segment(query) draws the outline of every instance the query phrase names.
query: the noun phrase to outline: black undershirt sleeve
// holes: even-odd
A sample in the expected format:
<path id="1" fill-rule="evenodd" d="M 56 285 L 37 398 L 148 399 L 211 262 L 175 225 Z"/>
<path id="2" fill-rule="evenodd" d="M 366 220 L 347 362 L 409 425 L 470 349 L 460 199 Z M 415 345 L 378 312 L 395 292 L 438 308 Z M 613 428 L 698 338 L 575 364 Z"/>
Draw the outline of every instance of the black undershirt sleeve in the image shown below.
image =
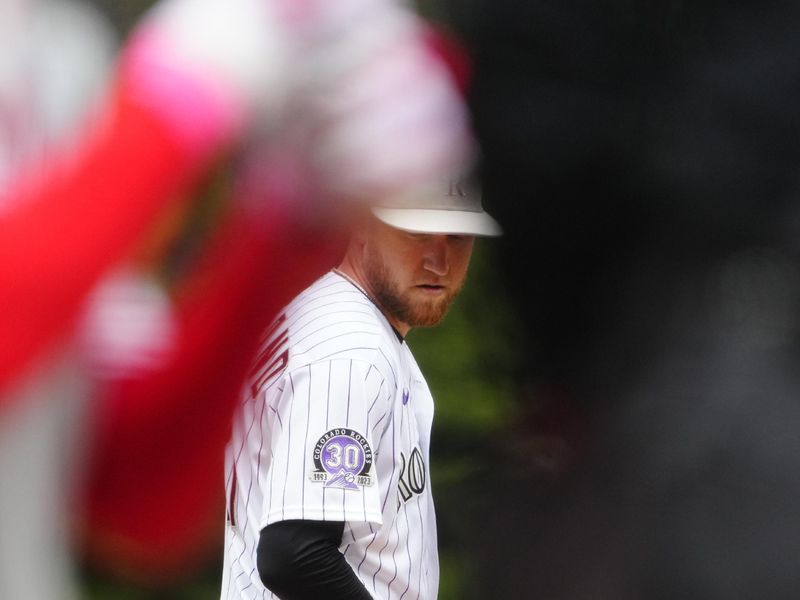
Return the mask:
<path id="1" fill-rule="evenodd" d="M 257 552 L 257 566 L 260 577 L 265 586 L 283 600 L 317 600 L 321 598 L 328 600 L 372 600 L 371 596 L 339 550 L 344 529 L 344 523 L 306 520 L 289 520 L 272 524 L 261 530 Z"/>

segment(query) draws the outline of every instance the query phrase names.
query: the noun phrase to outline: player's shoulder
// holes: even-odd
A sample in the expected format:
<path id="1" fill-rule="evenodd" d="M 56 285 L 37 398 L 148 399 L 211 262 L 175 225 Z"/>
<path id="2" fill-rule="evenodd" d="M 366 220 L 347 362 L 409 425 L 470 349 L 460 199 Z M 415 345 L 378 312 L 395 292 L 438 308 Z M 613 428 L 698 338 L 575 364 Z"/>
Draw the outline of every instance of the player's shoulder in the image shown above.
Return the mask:
<path id="1" fill-rule="evenodd" d="M 290 352 L 289 367 L 340 359 L 374 365 L 382 371 L 395 372 L 400 359 L 400 344 L 387 321 L 380 311 L 364 293 L 350 282 L 336 273 L 330 272 L 320 278 L 295 298 L 287 307 L 284 313 Z"/>
<path id="2" fill-rule="evenodd" d="M 301 319 L 306 315 L 314 311 L 329 313 L 354 309 L 368 301 L 363 294 L 350 282 L 333 271 L 329 271 L 316 280 L 295 297 L 285 309 L 287 317 L 293 319 Z"/>
<path id="3" fill-rule="evenodd" d="M 331 329 L 341 328 L 353 330 L 359 328 L 367 330 L 370 336 L 380 331 L 380 314 L 364 294 L 350 282 L 333 272 L 329 272 L 318 279 L 296 297 L 285 309 L 284 316 L 291 344 L 310 342 L 317 342 L 331 333 Z"/>

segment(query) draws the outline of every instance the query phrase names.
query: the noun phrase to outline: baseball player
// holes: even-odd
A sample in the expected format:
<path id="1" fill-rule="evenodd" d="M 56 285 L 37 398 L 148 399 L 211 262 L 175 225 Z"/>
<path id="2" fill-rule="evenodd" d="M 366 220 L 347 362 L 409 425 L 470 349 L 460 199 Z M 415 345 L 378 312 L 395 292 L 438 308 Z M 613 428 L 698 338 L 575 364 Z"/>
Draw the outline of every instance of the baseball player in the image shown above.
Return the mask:
<path id="1" fill-rule="evenodd" d="M 250 374 L 226 456 L 227 515 L 222 598 L 343 599 L 436 598 L 439 578 L 435 518 L 429 473 L 429 442 L 434 406 L 429 388 L 404 339 L 411 328 L 437 325 L 464 283 L 475 236 L 499 236 L 500 227 L 481 207 L 480 198 L 453 181 L 425 194 L 425 208 L 373 206 L 354 227 L 343 262 L 296 297 L 280 314 L 263 337 L 261 352 Z"/>

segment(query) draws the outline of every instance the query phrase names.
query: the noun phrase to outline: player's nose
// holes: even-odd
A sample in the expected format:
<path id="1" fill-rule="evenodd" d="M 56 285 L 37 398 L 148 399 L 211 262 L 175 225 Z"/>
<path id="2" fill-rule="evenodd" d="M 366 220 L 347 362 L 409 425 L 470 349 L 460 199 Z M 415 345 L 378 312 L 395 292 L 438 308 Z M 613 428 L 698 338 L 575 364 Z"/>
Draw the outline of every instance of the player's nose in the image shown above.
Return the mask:
<path id="1" fill-rule="evenodd" d="M 449 270 L 449 250 L 446 235 L 434 235 L 430 237 L 429 241 L 426 245 L 423 257 L 423 265 L 425 269 L 439 276 L 444 276 L 448 274 Z"/>

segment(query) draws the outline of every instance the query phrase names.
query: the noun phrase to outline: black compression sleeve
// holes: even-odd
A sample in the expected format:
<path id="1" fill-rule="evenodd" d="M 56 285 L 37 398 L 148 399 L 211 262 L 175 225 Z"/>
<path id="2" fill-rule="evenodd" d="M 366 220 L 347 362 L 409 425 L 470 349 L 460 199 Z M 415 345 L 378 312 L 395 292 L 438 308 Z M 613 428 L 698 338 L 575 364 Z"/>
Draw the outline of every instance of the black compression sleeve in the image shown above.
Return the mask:
<path id="1" fill-rule="evenodd" d="M 339 550 L 344 529 L 344 522 L 293 520 L 271 524 L 261 531 L 257 552 L 257 566 L 260 577 L 265 586 L 283 600 L 317 600 L 321 598 L 328 600 L 373 600 Z"/>

